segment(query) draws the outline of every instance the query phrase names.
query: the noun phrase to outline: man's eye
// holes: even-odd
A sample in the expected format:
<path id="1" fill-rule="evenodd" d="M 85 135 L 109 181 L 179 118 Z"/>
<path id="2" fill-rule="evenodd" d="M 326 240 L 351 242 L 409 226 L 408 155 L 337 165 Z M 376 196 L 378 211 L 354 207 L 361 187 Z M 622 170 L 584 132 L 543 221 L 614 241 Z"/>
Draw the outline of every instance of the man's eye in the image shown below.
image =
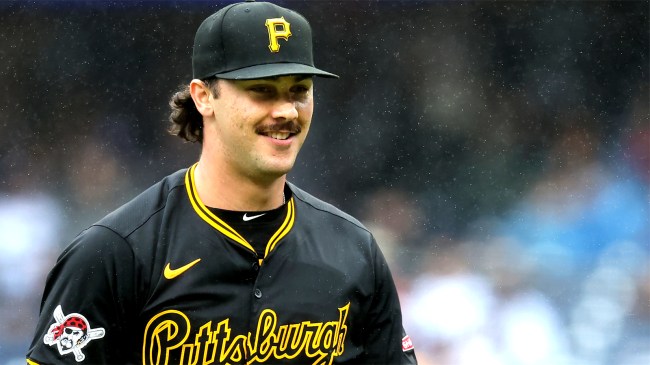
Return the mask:
<path id="1" fill-rule="evenodd" d="M 296 85 L 290 88 L 290 90 L 294 98 L 301 99 L 307 98 L 309 96 L 311 89 L 311 87 L 307 85 Z"/>
<path id="2" fill-rule="evenodd" d="M 292 92 L 297 94 L 306 93 L 310 90 L 309 89 L 307 86 L 302 86 L 302 85 L 300 86 L 295 86 L 291 88 L 291 90 Z"/>
<path id="3" fill-rule="evenodd" d="M 253 86 L 249 88 L 250 91 L 261 94 L 269 94 L 273 92 L 272 88 L 271 88 L 267 86 L 263 86 L 259 85 L 261 86 Z"/>

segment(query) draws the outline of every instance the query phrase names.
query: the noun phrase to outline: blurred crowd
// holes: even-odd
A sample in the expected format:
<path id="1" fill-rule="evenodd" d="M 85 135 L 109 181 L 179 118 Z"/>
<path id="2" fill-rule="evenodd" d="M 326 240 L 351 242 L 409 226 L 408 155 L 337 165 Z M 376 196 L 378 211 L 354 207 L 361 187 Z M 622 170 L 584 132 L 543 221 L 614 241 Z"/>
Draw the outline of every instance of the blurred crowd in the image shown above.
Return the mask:
<path id="1" fill-rule="evenodd" d="M 277 1 L 303 13 L 313 23 L 316 64 L 342 76 L 340 80 L 316 80 L 316 108 L 311 132 L 290 179 L 296 184 L 360 218 L 374 234 L 390 264 L 400 292 L 406 326 L 421 365 L 638 365 L 650 363 L 650 201 L 649 18 L 647 1 L 574 2 L 320 1 Z M 199 148 L 166 134 L 168 97 L 191 77 L 190 55 L 194 32 L 201 20 L 225 2 L 189 1 L 164 2 L 37 1 L 0 3 L 0 205 L 0 365 L 21 364 L 35 324 L 45 277 L 62 248 L 81 230 L 166 175 L 196 161 Z"/>

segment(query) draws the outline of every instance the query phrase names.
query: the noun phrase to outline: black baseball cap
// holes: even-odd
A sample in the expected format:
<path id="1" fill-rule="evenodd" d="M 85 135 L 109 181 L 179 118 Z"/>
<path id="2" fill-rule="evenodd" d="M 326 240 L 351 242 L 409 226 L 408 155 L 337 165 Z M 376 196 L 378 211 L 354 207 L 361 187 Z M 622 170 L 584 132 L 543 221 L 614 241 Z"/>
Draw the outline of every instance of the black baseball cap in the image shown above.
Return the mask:
<path id="1" fill-rule="evenodd" d="M 266 2 L 247 1 L 229 5 L 221 9 L 204 20 L 196 32 L 192 59 L 193 79 L 204 79 L 216 76 L 225 79 L 254 79 L 286 75 L 312 75 L 338 79 L 337 75 L 316 68 L 313 60 L 311 27 L 306 19 L 297 12 Z"/>

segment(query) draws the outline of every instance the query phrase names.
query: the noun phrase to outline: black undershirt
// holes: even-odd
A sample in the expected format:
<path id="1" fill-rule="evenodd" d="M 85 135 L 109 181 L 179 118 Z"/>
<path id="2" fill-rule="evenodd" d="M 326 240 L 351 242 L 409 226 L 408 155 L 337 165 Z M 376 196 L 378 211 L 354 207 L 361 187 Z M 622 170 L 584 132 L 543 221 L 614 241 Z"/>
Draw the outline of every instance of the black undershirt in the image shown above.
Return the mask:
<path id="1" fill-rule="evenodd" d="M 276 209 L 265 211 L 254 211 L 250 212 L 226 210 L 212 207 L 208 207 L 210 211 L 234 229 L 246 239 L 256 251 L 258 257 L 263 258 L 267 244 L 272 235 L 276 233 L 286 217 L 287 209 L 287 203 L 291 197 L 291 190 L 285 187 L 284 193 L 285 195 L 285 204 Z M 245 215 L 250 220 L 244 220 Z M 251 220 L 250 217 L 256 217 Z"/>

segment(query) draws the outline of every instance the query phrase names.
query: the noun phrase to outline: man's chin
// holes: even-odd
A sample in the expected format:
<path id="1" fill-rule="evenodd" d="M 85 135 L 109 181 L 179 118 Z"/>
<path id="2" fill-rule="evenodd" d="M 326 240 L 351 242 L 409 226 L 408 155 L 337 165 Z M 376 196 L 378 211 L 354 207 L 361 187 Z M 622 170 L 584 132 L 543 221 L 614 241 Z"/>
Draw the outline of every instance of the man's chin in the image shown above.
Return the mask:
<path id="1" fill-rule="evenodd" d="M 276 165 L 268 166 L 260 171 L 259 178 L 265 181 L 272 182 L 278 179 L 285 177 L 293 168 L 293 164 L 289 165 Z"/>

